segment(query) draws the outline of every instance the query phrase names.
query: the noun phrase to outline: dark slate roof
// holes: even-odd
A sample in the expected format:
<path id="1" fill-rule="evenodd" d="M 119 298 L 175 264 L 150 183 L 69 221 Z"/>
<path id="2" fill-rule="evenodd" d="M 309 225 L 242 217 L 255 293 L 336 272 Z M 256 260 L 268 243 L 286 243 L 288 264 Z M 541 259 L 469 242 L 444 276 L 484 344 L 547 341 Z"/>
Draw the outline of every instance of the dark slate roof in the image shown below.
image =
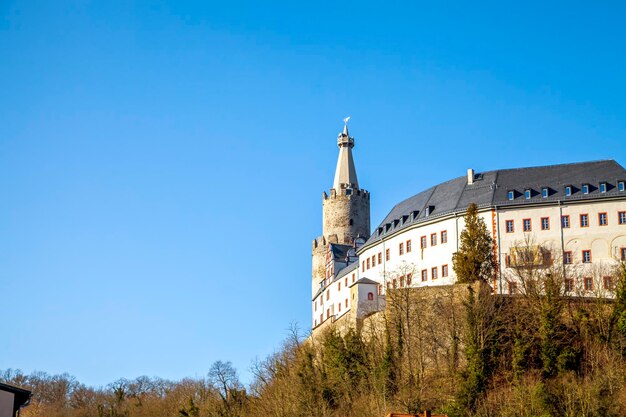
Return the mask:
<path id="1" fill-rule="evenodd" d="M 336 280 L 343 277 L 354 270 L 358 268 L 358 262 L 354 262 L 339 271 L 336 276 L 335 279 Z"/>
<path id="2" fill-rule="evenodd" d="M 427 189 L 397 204 L 374 231 L 364 246 L 367 246 L 382 236 L 430 219 L 454 213 L 464 212 L 470 203 L 475 203 L 480 207 L 530 205 L 540 203 L 605 198 L 621 195 L 626 196 L 626 192 L 617 192 L 617 181 L 626 181 L 626 170 L 614 160 L 598 161 L 490 171 L 482 173 L 475 173 L 473 185 L 467 185 L 467 176 L 459 177 Z M 607 183 L 607 193 L 600 193 L 599 185 L 602 181 Z M 590 184 L 589 194 L 582 194 L 582 184 Z M 571 197 L 565 196 L 565 189 L 569 185 L 573 188 Z M 543 199 L 541 193 L 544 187 L 548 188 L 550 195 Z M 526 189 L 531 189 L 531 199 L 525 199 L 524 193 Z M 508 191 L 515 191 L 515 197 L 512 201 L 508 199 Z M 427 209 L 431 210 L 429 216 L 426 215 Z"/>
<path id="3" fill-rule="evenodd" d="M 333 260 L 338 261 L 345 262 L 348 255 L 348 252 L 352 249 L 354 249 L 354 246 L 350 245 L 340 244 L 331 243 L 333 244 L 330 244 L 330 249 L 332 252 L 333 256 Z"/>
<path id="4" fill-rule="evenodd" d="M 354 283 L 350 285 L 350 287 L 360 284 L 373 284 L 378 285 L 379 283 L 368 278 L 364 278 L 366 277 L 362 278 L 361 278 Z"/>

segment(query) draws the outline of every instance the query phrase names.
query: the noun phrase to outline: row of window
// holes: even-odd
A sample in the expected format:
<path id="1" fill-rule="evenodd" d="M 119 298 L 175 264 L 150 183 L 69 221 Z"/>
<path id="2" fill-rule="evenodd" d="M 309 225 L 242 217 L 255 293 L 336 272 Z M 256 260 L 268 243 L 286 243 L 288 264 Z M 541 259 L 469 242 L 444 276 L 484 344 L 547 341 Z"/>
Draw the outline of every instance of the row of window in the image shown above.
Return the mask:
<path id="1" fill-rule="evenodd" d="M 570 196 L 579 191 L 583 194 L 589 194 L 594 189 L 592 185 L 587 183 L 582 185 L 580 190 L 571 184 L 564 187 L 564 192 L 565 196 Z M 557 192 L 549 187 L 541 187 L 541 197 L 546 199 Z M 530 188 L 524 190 L 523 194 L 525 199 L 530 199 L 538 194 L 534 189 Z M 612 185 L 606 182 L 601 182 L 598 188 L 601 193 L 605 193 L 613 187 Z M 513 200 L 520 194 L 515 190 L 509 190 L 507 194 L 508 200 Z M 626 186 L 624 181 L 617 181 L 617 190 L 621 192 L 625 191 Z"/>
<path id="2" fill-rule="evenodd" d="M 390 289 L 402 288 L 411 286 L 412 282 L 412 274 L 406 274 L 408 275 L 393 279 L 389 282 L 387 282 L 387 288 Z M 435 280 L 439 278 L 439 269 L 441 272 L 441 277 L 443 278 L 448 277 L 449 273 L 449 269 L 447 264 L 440 267 L 432 267 L 430 270 L 430 275 L 432 280 Z M 429 270 L 424 268 L 421 272 L 421 281 L 423 282 L 428 281 L 428 276 Z"/>
<path id="3" fill-rule="evenodd" d="M 614 286 L 614 281 L 613 277 L 609 276 L 603 276 L 602 279 L 602 287 L 604 290 L 613 291 L 615 287 Z M 574 279 L 570 278 L 566 278 L 563 282 L 563 288 L 566 293 L 570 293 L 575 291 L 575 283 Z M 590 291 L 594 290 L 594 279 L 591 277 L 584 277 L 582 281 L 584 291 Z M 513 295 L 519 293 L 518 288 L 518 283 L 514 282 L 508 282 L 508 293 Z"/>
<path id="4" fill-rule="evenodd" d="M 598 226 L 608 226 L 609 222 L 609 217 L 607 212 L 598 213 Z M 580 227 L 589 227 L 590 223 L 590 219 L 588 214 L 579 214 L 579 223 Z M 540 217 L 540 226 L 541 230 L 550 230 L 550 217 Z M 522 220 L 522 227 L 524 232 L 528 232 L 532 231 L 532 219 L 528 218 Z M 571 224 L 570 215 L 561 215 L 561 228 L 570 228 Z M 619 211 L 617 214 L 617 221 L 619 225 L 626 225 L 626 211 Z M 515 230 L 514 220 L 505 220 L 505 229 L 507 233 L 513 233 Z"/>

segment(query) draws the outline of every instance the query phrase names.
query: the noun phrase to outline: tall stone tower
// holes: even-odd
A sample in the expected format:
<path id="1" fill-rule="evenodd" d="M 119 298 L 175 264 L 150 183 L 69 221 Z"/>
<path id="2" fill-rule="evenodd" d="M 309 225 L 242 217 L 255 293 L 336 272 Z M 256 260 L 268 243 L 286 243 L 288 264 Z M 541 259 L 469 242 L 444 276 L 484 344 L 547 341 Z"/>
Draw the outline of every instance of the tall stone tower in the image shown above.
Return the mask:
<path id="1" fill-rule="evenodd" d="M 329 244 L 338 244 L 353 245 L 356 237 L 368 238 L 370 234 L 370 195 L 368 191 L 359 188 L 352 152 L 354 145 L 354 138 L 348 135 L 347 119 L 343 130 L 338 136 L 337 141 L 339 153 L 333 185 L 329 194 L 323 192 L 323 235 L 313 240 L 312 251 L 312 294 L 316 294 L 320 287 L 320 283 L 325 277 L 326 256 Z"/>

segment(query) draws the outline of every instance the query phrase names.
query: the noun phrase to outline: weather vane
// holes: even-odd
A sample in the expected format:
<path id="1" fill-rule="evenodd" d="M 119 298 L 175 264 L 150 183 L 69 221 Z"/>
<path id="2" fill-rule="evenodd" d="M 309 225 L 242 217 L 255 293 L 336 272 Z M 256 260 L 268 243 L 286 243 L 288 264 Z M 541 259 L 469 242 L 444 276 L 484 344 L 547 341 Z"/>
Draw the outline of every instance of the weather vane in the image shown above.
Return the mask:
<path id="1" fill-rule="evenodd" d="M 347 125 L 347 124 L 351 117 L 349 116 L 343 119 L 345 125 Z"/>

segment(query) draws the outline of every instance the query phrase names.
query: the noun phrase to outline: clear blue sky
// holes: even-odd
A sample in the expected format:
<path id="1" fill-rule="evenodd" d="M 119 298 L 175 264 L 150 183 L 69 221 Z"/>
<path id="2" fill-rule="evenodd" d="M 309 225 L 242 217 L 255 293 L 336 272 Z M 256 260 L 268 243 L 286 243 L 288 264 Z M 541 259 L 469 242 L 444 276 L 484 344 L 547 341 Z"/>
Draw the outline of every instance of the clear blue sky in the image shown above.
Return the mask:
<path id="1" fill-rule="evenodd" d="M 91 386 L 144 375 L 174 378 L 205 375 L 214 360 L 231 360 L 246 380 L 251 359 L 264 357 L 278 347 L 292 321 L 310 326 L 310 240 L 321 233 L 321 193 L 331 185 L 337 153 L 336 138 L 345 116 L 352 115 L 350 131 L 356 138 L 355 158 L 360 184 L 372 192 L 372 222 L 374 226 L 396 202 L 439 182 L 465 174 L 467 167 L 483 170 L 611 158 L 626 165 L 626 10 L 623 2 L 539 2 L 455 4 L 451 2 L 348 2 L 168 1 L 5 1 L 0 1 L 0 298 L 4 318 L 0 323 L 0 368 L 68 372 Z"/>

